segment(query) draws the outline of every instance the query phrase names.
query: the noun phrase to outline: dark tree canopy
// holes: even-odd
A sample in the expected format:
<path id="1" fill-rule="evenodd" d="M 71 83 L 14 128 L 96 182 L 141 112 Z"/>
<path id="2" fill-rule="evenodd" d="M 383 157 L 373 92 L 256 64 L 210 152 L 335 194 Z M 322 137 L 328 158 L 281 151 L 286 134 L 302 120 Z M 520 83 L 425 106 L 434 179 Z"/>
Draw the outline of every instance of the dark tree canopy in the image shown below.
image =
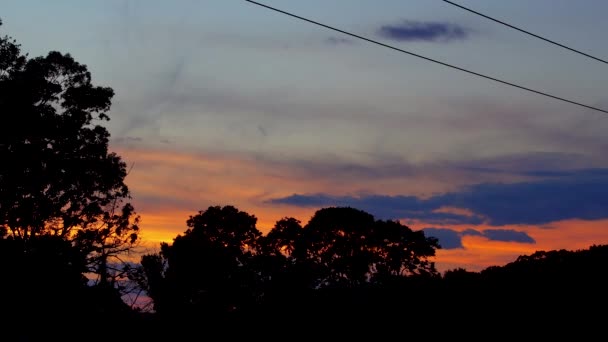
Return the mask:
<path id="1" fill-rule="evenodd" d="M 160 313 L 182 313 L 205 314 L 210 311 L 222 313 L 238 310 L 253 299 L 251 289 L 255 288 L 256 280 L 250 265 L 257 245 L 257 239 L 261 234 L 256 227 L 257 218 L 239 210 L 232 206 L 216 206 L 200 212 L 187 220 L 188 230 L 175 238 L 173 244 L 162 244 L 160 255 L 146 255 L 142 259 L 147 290 L 155 302 L 155 309 Z"/>
<path id="2" fill-rule="evenodd" d="M 303 230 L 300 221 L 294 218 L 287 217 L 277 221 L 273 228 L 263 239 L 263 245 L 266 252 L 274 255 L 288 257 L 295 257 L 294 253 L 296 249 L 296 246 L 302 239 Z"/>
<path id="3" fill-rule="evenodd" d="M 292 301 L 300 296 L 320 288 L 355 288 L 377 284 L 389 279 L 423 275 L 438 275 L 430 259 L 438 246 L 436 239 L 425 237 L 423 231 L 415 232 L 396 221 L 376 221 L 373 216 L 363 211 L 351 208 L 327 208 L 318 210 L 304 228 L 295 218 L 282 218 L 265 237 L 256 228 L 256 218 L 231 206 L 209 208 L 188 219 L 186 233 L 177 236 L 172 244 L 162 244 L 160 254 L 145 255 L 142 259 L 142 278 L 138 280 L 147 290 L 154 301 L 156 310 L 162 314 L 188 313 L 198 315 L 208 312 L 236 312 L 255 306 L 261 300 L 280 302 L 286 300 Z"/>
<path id="4" fill-rule="evenodd" d="M 287 255 L 295 265 L 307 264 L 310 270 L 315 272 L 315 280 L 314 287 L 335 286 L 356 286 L 397 276 L 418 275 L 437 275 L 434 264 L 428 260 L 435 255 L 435 249 L 439 248 L 437 239 L 425 236 L 422 231 L 413 231 L 397 221 L 389 221 L 375 220 L 373 216 L 363 211 L 348 207 L 331 207 L 318 210 L 303 229 L 299 227 L 299 221 L 292 219 L 282 219 L 267 235 L 267 243 Z"/>
<path id="5" fill-rule="evenodd" d="M 7 36 L 0 38 L 0 159 L 0 227 L 14 237 L 26 240 L 34 236 L 51 235 L 71 241 L 87 254 L 88 265 L 91 271 L 99 272 L 103 282 L 110 276 L 111 257 L 129 249 L 138 238 L 138 219 L 129 201 L 129 190 L 124 181 L 127 174 L 125 162 L 117 155 L 108 151 L 109 133 L 100 123 L 107 120 L 113 94 L 113 89 L 92 85 L 91 75 L 86 66 L 77 62 L 68 54 L 53 51 L 42 57 L 31 58 L 21 53 L 19 44 Z"/>
<path id="6" fill-rule="evenodd" d="M 106 329 L 134 323 L 132 310 L 121 298 L 119 293 L 115 288 L 100 286 L 90 286 L 84 273 L 88 271 L 86 254 L 68 241 L 58 236 L 46 235 L 35 235 L 26 239 L 10 236 L 0 239 L 0 319 L 3 323 L 0 335 L 1 340 L 30 341 L 57 340 L 64 341 L 81 340 L 82 336 L 77 330 L 95 329 L 98 333 Z M 107 340 L 108 335 L 100 335 L 87 338 L 91 340 Z M 100 330 L 94 327 L 105 327 Z"/>

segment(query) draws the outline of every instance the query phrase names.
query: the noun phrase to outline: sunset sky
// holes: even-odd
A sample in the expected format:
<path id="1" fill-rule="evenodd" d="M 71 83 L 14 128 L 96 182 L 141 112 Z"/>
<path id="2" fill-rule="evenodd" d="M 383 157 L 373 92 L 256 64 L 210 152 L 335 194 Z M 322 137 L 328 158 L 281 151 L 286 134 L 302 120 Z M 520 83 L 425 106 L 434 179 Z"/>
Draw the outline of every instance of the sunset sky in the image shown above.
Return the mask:
<path id="1" fill-rule="evenodd" d="M 258 228 L 265 233 L 283 216 L 294 216 L 305 224 L 317 209 L 329 206 L 352 206 L 384 219 L 399 219 L 411 228 L 438 237 L 443 248 L 435 259 L 440 270 L 458 267 L 476 270 L 513 261 L 517 256 L 538 250 L 581 249 L 608 241 L 608 114 L 593 111 L 472 76 L 279 14 L 241 0 L 103 0 L 93 1 L 1 0 L 2 33 L 14 37 L 32 57 L 54 50 L 69 53 L 91 70 L 95 84 L 112 87 L 116 91 L 110 116 L 111 150 L 122 156 L 131 169 L 127 179 L 136 209 L 141 215 L 144 242 L 152 248 L 186 230 L 186 218 L 213 205 L 232 205 L 258 217 Z M 438 0 L 262 0 L 266 4 L 438 60 L 592 106 L 608 109 L 608 65 L 527 36 Z M 604 0 L 513 0 L 507 1 L 459 0 L 461 4 L 595 56 L 608 60 L 606 41 L 608 2 Z"/>

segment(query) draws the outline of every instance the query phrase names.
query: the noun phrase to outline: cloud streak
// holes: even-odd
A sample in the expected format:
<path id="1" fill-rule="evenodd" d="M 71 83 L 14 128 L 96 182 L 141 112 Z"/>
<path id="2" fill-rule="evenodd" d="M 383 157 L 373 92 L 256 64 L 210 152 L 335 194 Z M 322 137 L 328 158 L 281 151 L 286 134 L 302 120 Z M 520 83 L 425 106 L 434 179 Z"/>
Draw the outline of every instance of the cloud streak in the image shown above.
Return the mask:
<path id="1" fill-rule="evenodd" d="M 331 36 L 332 37 L 327 38 L 325 41 L 327 44 L 335 46 L 340 45 L 351 45 L 355 43 L 353 40 L 347 38 Z"/>
<path id="2" fill-rule="evenodd" d="M 486 183 L 467 186 L 455 191 L 442 194 L 438 194 L 425 199 L 414 196 L 367 195 L 363 196 L 333 196 L 325 194 L 302 195 L 298 194 L 270 200 L 271 203 L 305 207 L 334 206 L 350 206 L 365 210 L 381 218 L 394 219 L 412 219 L 434 224 L 485 224 L 499 226 L 520 224 L 539 225 L 569 219 L 595 220 L 608 218 L 608 169 L 585 169 L 587 170 L 566 171 L 546 179 L 538 179 L 515 183 Z M 446 207 L 461 208 L 471 212 L 467 214 L 444 212 L 440 209 Z M 498 239 L 501 233 L 493 236 Z"/>
<path id="3" fill-rule="evenodd" d="M 485 238 L 491 241 L 522 243 L 535 244 L 535 240 L 525 232 L 509 229 L 488 229 L 482 230 L 468 229 L 464 231 L 459 231 L 447 228 L 424 228 L 425 235 L 435 237 L 439 240 L 439 243 L 443 249 L 465 249 L 461 239 L 465 236 L 477 236 Z"/>
<path id="4" fill-rule="evenodd" d="M 448 42 L 456 40 L 463 40 L 469 37 L 470 31 L 466 28 L 455 24 L 442 22 L 422 22 L 418 21 L 404 20 L 403 22 L 396 24 L 384 25 L 378 29 L 377 34 L 381 37 L 392 40 L 399 41 L 412 41 L 435 42 Z"/>

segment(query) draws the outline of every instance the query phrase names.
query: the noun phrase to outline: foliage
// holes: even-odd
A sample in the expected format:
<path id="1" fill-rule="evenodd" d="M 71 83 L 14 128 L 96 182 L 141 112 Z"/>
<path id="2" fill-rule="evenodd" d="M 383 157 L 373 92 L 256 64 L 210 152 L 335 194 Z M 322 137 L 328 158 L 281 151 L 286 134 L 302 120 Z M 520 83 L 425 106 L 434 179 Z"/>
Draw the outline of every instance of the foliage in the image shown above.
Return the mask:
<path id="1" fill-rule="evenodd" d="M 207 312 L 226 313 L 247 311 L 263 302 L 267 305 L 286 299 L 293 300 L 294 296 L 307 295 L 308 291 L 320 288 L 348 288 L 379 284 L 395 277 L 438 275 L 429 259 L 438 247 L 436 239 L 425 237 L 423 232 L 415 232 L 395 221 L 376 221 L 371 214 L 351 208 L 327 208 L 317 211 L 304 228 L 297 219 L 287 218 L 280 219 L 267 235 L 263 237 L 256 227 L 256 218 L 232 206 L 210 207 L 187 220 L 189 230 L 175 238 L 173 244 L 161 244 L 161 253 L 143 256 L 139 281 L 154 300 L 156 310 L 163 314 L 187 313 L 198 316 Z"/>
<path id="2" fill-rule="evenodd" d="M 108 151 L 109 132 L 99 123 L 108 119 L 113 89 L 93 85 L 91 75 L 86 66 L 77 62 L 68 54 L 53 51 L 42 57 L 31 58 L 21 53 L 19 44 L 7 36 L 0 38 L 0 112 L 3 120 L 0 129 L 0 227 L 14 237 L 25 241 L 37 236 L 51 235 L 70 241 L 88 256 L 87 263 L 89 271 L 98 272 L 101 282 L 108 282 L 114 273 L 109 268 L 113 258 L 130 249 L 139 237 L 138 217 L 129 201 L 129 191 L 124 181 L 127 174 L 126 165 L 119 156 Z"/>
<path id="3" fill-rule="evenodd" d="M 232 206 L 216 206 L 200 212 L 187 220 L 188 231 L 176 237 L 172 245 L 162 243 L 160 254 L 143 256 L 142 263 L 145 279 L 142 283 L 155 301 L 155 309 L 159 312 L 177 312 L 199 314 L 214 312 L 222 313 L 238 310 L 254 301 L 255 275 L 250 265 L 256 252 L 257 239 L 262 235 L 256 228 L 257 218 L 239 210 Z"/>
<path id="4" fill-rule="evenodd" d="M 414 231 L 396 221 L 375 220 L 373 216 L 363 211 L 348 207 L 332 207 L 318 210 L 309 221 L 307 225 L 301 228 L 298 221 L 292 218 L 286 218 L 279 221 L 266 237 L 266 245 L 278 255 L 286 255 L 291 261 L 289 265 L 306 266 L 310 272 L 315 272 L 312 287 L 341 286 L 359 286 L 363 284 L 376 282 L 387 278 L 411 275 L 436 275 L 434 264 L 428 260 L 439 246 L 435 238 L 425 237 L 422 231 Z"/>

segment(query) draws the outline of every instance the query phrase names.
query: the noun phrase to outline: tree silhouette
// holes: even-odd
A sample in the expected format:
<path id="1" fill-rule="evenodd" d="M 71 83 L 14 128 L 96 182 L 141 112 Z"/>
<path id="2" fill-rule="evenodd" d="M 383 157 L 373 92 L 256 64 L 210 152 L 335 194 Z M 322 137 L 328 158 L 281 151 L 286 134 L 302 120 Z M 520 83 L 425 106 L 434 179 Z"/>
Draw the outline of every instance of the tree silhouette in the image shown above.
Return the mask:
<path id="1" fill-rule="evenodd" d="M 433 237 L 426 237 L 423 231 L 414 231 L 397 221 L 386 221 L 378 220 L 375 223 L 372 233 L 370 245 L 375 255 L 373 267 L 375 280 L 382 278 L 404 276 L 414 276 L 418 275 L 427 276 L 438 276 L 434 263 L 429 260 L 429 258 L 435 256 L 435 251 L 440 247 L 437 239 Z"/>
<path id="2" fill-rule="evenodd" d="M 319 276 L 317 265 L 309 261 L 304 254 L 305 250 L 303 235 L 304 231 L 299 220 L 288 216 L 277 221 L 274 226 L 268 234 L 258 239 L 260 253 L 254 256 L 254 267 L 260 276 L 260 282 L 263 287 L 260 291 L 264 294 L 264 303 L 271 311 L 279 308 L 280 312 L 284 313 L 290 309 L 284 307 L 286 302 L 295 308 L 301 307 L 307 300 L 310 294 L 311 284 L 315 283 Z"/>
<path id="3" fill-rule="evenodd" d="M 515 261 L 502 265 L 490 266 L 479 272 L 470 272 L 463 269 L 447 270 L 443 277 L 442 295 L 444 308 L 457 308 L 468 307 L 468 316 L 446 315 L 440 318 L 463 324 L 474 321 L 492 331 L 500 330 L 505 334 L 517 335 L 524 331 L 532 332 L 540 337 L 570 335 L 580 338 L 598 336 L 605 333 L 601 328 L 606 315 L 597 313 L 608 305 L 608 296 L 605 292 L 608 281 L 606 275 L 608 259 L 608 245 L 597 246 L 593 245 L 589 249 L 572 251 L 564 250 L 538 251 L 528 255 L 519 256 Z"/>
<path id="4" fill-rule="evenodd" d="M 316 264 L 322 272 L 315 286 L 350 286 L 362 284 L 368 280 L 371 272 L 370 267 L 373 262 L 373 251 L 368 242 L 375 222 L 373 216 L 363 211 L 352 208 L 338 208 L 323 208 L 316 212 L 304 228 L 304 253 L 297 252 L 297 255 L 305 255 L 307 259 Z"/>
<path id="5" fill-rule="evenodd" d="M 270 232 L 259 240 L 263 246 L 262 251 L 281 260 L 271 278 L 270 285 L 263 289 L 266 307 L 262 311 L 264 319 L 287 329 L 292 329 L 300 334 L 320 332 L 336 333 L 336 337 L 344 338 L 348 336 L 357 337 L 357 333 L 368 332 L 374 324 L 385 324 L 390 321 L 392 313 L 402 307 L 407 307 L 408 311 L 393 316 L 395 323 L 399 320 L 421 323 L 417 315 L 431 313 L 437 306 L 430 293 L 440 278 L 430 259 L 438 246 L 437 239 L 425 237 L 422 231 L 414 231 L 396 221 L 375 220 L 371 214 L 351 207 L 331 207 L 318 210 L 304 227 L 295 218 L 284 218 L 278 221 Z M 342 329 L 338 321 L 354 330 Z"/>
<path id="6" fill-rule="evenodd" d="M 304 237 L 303 238 L 304 231 L 299 220 L 289 217 L 285 217 L 276 222 L 275 225 L 267 235 L 259 238 L 259 242 L 261 253 L 256 256 L 260 264 L 260 268 L 264 269 L 270 276 L 274 285 L 293 288 L 311 283 L 316 276 L 313 272 L 315 268 L 313 264 L 309 264 L 305 254 Z"/>
<path id="7" fill-rule="evenodd" d="M 262 240 L 266 252 L 273 255 L 281 256 L 286 258 L 295 257 L 293 254 L 296 249 L 296 245 L 301 241 L 303 232 L 301 222 L 294 218 L 286 217 L 276 222 L 275 226 L 273 228 Z"/>
<path id="8" fill-rule="evenodd" d="M 256 275 L 250 266 L 258 245 L 257 240 L 261 235 L 256 226 L 257 218 L 232 206 L 215 206 L 190 217 L 187 221 L 188 230 L 182 235 L 177 235 L 172 244 L 162 243 L 160 255 L 147 255 L 142 258 L 142 265 L 145 277 L 144 285 L 155 302 L 155 309 L 161 314 L 177 315 L 186 314 L 197 316 L 219 315 L 240 311 L 255 301 Z"/>
<path id="9" fill-rule="evenodd" d="M 159 320 L 171 330 L 188 335 L 201 331 L 201 324 L 205 324 L 204 332 L 231 338 L 249 337 L 264 324 L 270 324 L 268 339 L 283 333 L 312 338 L 322 332 L 328 337 L 393 336 L 394 330 L 384 328 L 406 323 L 408 328 L 442 337 L 434 328 L 451 325 L 455 330 L 445 329 L 446 335 L 459 334 L 458 328 L 475 321 L 484 327 L 472 335 L 483 337 L 491 330 L 516 335 L 531 329 L 548 329 L 554 324 L 575 329 L 588 326 L 576 320 L 582 316 L 589 322 L 596 318 L 589 309 L 607 304 L 605 266 L 608 256 L 608 246 L 593 246 L 587 251 L 563 251 L 538 252 L 506 265 L 490 267 L 480 272 L 470 272 L 462 268 L 447 271 L 441 277 L 430 260 L 439 246 L 438 241 L 395 221 L 375 220 L 373 216 L 360 210 L 343 206 L 319 209 L 303 228 L 298 219 L 286 217 L 279 220 L 267 235 L 262 236 L 255 226 L 256 218 L 231 206 L 209 208 L 188 219 L 188 230 L 175 238 L 173 244 L 162 244 L 160 253 L 143 256 L 139 281 L 153 299 Z M 539 324 L 539 316 L 546 320 Z"/>
<path id="10" fill-rule="evenodd" d="M 31 58 L 22 54 L 15 40 L 5 36 L 0 38 L 0 110 L 4 120 L 0 128 L 0 226 L 13 237 L 25 241 L 36 236 L 51 235 L 70 241 L 86 254 L 89 271 L 97 272 L 101 283 L 110 282 L 113 274 L 112 266 L 117 255 L 131 248 L 138 238 L 138 217 L 129 201 L 129 191 L 124 181 L 127 174 L 126 165 L 117 154 L 108 152 L 109 133 L 99 122 L 107 120 L 113 94 L 112 88 L 94 86 L 86 66 L 75 61 L 70 55 L 53 51 L 42 57 Z"/>
<path id="11" fill-rule="evenodd" d="M 0 240 L 0 273 L 2 277 L 0 281 L 0 319 L 3 323 L 0 339 L 28 341 L 57 340 L 75 340 L 76 331 L 85 329 L 102 331 L 113 327 L 115 331 L 122 325 L 130 325 L 136 322 L 134 314 L 114 289 L 107 287 L 89 286 L 87 278 L 83 275 L 87 270 L 86 254 L 61 237 L 49 235 L 35 235 L 25 239 L 20 237 L 8 236 Z M 96 337 L 92 340 L 104 340 Z"/>
<path id="12" fill-rule="evenodd" d="M 434 264 L 428 259 L 435 255 L 435 249 L 439 248 L 437 239 L 425 236 L 423 231 L 414 231 L 396 221 L 376 221 L 372 215 L 363 211 L 348 207 L 332 207 L 318 210 L 303 229 L 301 236 L 302 242 L 295 245 L 292 255 L 316 266 L 320 276 L 314 286 L 322 287 L 329 286 L 356 286 L 397 276 L 420 275 L 437 275 Z"/>
<path id="13" fill-rule="evenodd" d="M 304 228 L 295 218 L 282 218 L 265 237 L 256 228 L 256 218 L 231 206 L 215 206 L 187 219 L 188 230 L 175 238 L 173 244 L 161 243 L 161 253 L 143 256 L 139 281 L 154 301 L 156 312 L 171 314 L 178 312 L 200 315 L 216 312 L 235 312 L 256 306 L 261 299 L 276 304 L 283 300 L 293 300 L 295 296 L 310 295 L 305 291 L 324 287 L 351 288 L 389 281 L 394 278 L 416 275 L 438 276 L 433 263 L 428 260 L 438 247 L 437 239 L 425 237 L 423 231 L 415 232 L 396 221 L 376 221 L 369 213 L 351 208 L 325 208 L 317 211 Z"/>

